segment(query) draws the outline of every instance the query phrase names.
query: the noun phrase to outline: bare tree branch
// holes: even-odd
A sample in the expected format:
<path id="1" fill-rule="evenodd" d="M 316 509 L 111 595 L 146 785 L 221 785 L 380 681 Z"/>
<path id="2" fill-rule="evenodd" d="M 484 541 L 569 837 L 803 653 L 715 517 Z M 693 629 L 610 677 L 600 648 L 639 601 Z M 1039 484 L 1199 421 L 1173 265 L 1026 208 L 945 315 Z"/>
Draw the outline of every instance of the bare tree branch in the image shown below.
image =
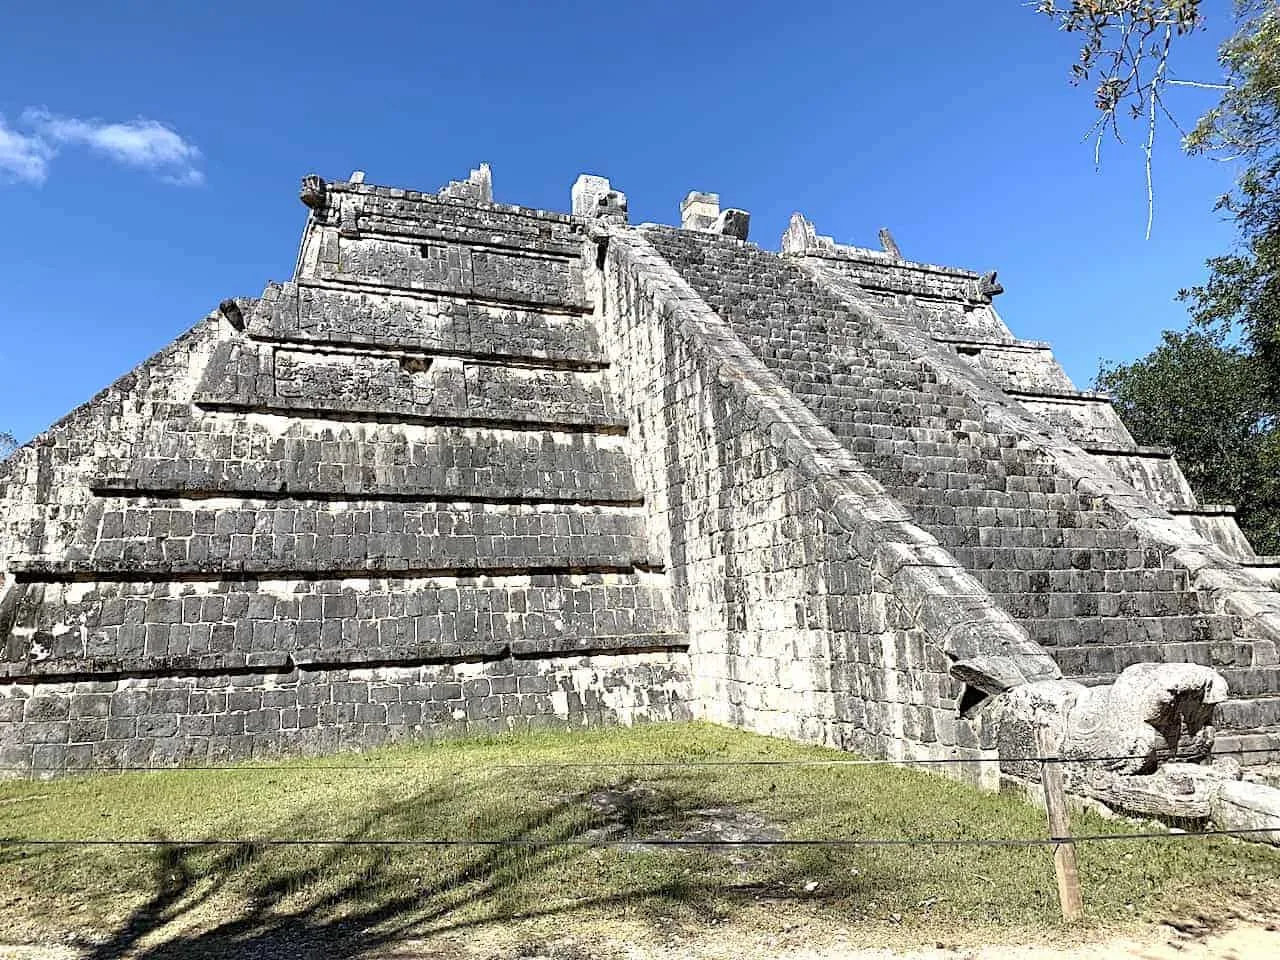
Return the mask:
<path id="1" fill-rule="evenodd" d="M 1035 11 L 1054 20 L 1063 31 L 1081 35 L 1079 60 L 1071 66 L 1071 82 L 1076 85 L 1094 79 L 1094 105 L 1100 114 L 1084 139 L 1094 139 L 1095 169 L 1100 165 L 1101 140 L 1106 133 L 1123 143 L 1120 112 L 1124 110 L 1132 121 L 1144 117 L 1146 129 L 1142 144 L 1148 203 L 1146 237 L 1150 238 L 1154 220 L 1153 152 L 1161 114 L 1183 135 L 1187 137 L 1162 98 L 1166 85 L 1215 87 L 1196 81 L 1173 80 L 1169 76 L 1169 58 L 1174 38 L 1201 29 L 1200 0 L 1035 0 Z"/>
<path id="2" fill-rule="evenodd" d="M 1183 80 L 1171 78 L 1167 78 L 1165 82 L 1170 85 L 1177 86 L 1193 87 L 1197 88 L 1224 91 L 1234 89 L 1228 84 L 1222 84 Z"/>

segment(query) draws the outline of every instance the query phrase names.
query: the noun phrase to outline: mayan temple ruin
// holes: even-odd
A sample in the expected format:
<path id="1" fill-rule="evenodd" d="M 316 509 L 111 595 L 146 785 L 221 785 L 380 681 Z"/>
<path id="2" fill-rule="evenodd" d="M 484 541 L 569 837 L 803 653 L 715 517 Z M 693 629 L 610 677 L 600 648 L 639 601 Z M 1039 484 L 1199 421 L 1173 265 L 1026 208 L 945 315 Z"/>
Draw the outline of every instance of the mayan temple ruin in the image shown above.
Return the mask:
<path id="1" fill-rule="evenodd" d="M 680 206 L 681 227 L 629 224 L 625 196 L 602 177 L 579 177 L 566 215 L 493 202 L 488 166 L 434 194 L 307 176 L 301 193 L 307 216 L 294 276 L 251 299 L 229 299 L 171 344 L 0 463 L 0 764 L 13 776 L 361 749 L 398 739 L 695 718 L 886 758 L 991 758 L 1019 737 L 1010 704 L 1056 702 L 1075 738 L 1134 712 L 1165 760 L 1240 750 L 1243 764 L 1280 761 L 1280 560 L 1256 556 L 1225 505 L 1198 504 L 1170 451 L 1137 446 L 1104 396 L 1075 389 L 1045 343 L 1015 337 L 993 307 L 997 276 L 911 260 L 883 230 L 880 250 L 838 244 L 797 213 L 774 253 L 748 241 L 749 214 L 694 192 Z M 989 782 L 989 765 L 953 771 Z"/>

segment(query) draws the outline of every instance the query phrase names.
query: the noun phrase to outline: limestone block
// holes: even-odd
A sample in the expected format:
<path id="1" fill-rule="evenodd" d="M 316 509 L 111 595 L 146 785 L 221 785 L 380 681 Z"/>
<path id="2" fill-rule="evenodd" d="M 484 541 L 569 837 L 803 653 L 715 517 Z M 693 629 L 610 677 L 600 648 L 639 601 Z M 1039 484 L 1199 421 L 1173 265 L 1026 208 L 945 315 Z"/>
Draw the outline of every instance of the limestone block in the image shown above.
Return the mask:
<path id="1" fill-rule="evenodd" d="M 1211 802 L 1211 809 L 1214 825 L 1220 829 L 1241 830 L 1267 830 L 1247 838 L 1280 845 L 1280 789 L 1263 784 L 1227 779 L 1220 782 Z"/>
<path id="2" fill-rule="evenodd" d="M 489 163 L 481 163 L 477 169 L 471 170 L 466 181 L 452 181 L 439 191 L 438 197 L 448 199 L 458 199 L 489 204 L 493 203 L 492 178 Z"/>
<path id="3" fill-rule="evenodd" d="M 680 207 L 682 229 L 711 230 L 720 215 L 719 194 L 691 191 L 682 201 Z"/>
<path id="4" fill-rule="evenodd" d="M 600 176 L 582 174 L 576 180 L 571 191 L 571 208 L 574 216 L 626 224 L 628 217 L 626 194 L 612 188 L 608 179 Z"/>

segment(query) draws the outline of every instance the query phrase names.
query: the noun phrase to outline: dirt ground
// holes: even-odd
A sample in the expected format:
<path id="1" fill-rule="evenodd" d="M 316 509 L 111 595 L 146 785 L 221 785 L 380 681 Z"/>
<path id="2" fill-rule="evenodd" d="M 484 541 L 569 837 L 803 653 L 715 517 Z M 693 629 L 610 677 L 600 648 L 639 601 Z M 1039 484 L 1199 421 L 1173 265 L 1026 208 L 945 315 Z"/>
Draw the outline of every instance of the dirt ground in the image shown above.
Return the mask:
<path id="1" fill-rule="evenodd" d="M 233 954 L 239 960 L 267 960 L 319 956 L 365 960 L 723 960 L 1113 960 L 1249 960 L 1280 956 L 1280 915 L 1240 909 L 1194 922 L 1149 924 L 1120 931 L 991 931 L 996 942 L 986 942 L 982 930 L 899 931 L 888 928 L 862 929 L 800 916 L 791 921 L 772 912 L 719 925 L 662 929 L 639 923 L 596 923 L 587 928 L 525 923 L 470 931 L 465 935 L 406 940 L 394 947 L 363 954 L 355 944 L 266 947 L 262 944 Z M 0 946 L 0 960 L 94 960 L 101 956 L 90 947 L 42 945 Z M 135 956 L 169 956 L 162 946 L 153 954 L 144 946 Z M 200 951 L 201 958 L 217 955 Z"/>

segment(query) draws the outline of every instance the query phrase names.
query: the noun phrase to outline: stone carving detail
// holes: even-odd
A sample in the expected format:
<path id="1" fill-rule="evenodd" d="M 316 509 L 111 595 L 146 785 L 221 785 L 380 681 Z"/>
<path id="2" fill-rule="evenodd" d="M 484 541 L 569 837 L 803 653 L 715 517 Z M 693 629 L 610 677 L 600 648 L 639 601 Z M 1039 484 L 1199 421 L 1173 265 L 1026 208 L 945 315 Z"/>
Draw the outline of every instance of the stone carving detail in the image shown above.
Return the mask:
<path id="1" fill-rule="evenodd" d="M 628 220 L 628 207 L 626 195 L 612 188 L 607 178 L 582 173 L 576 180 L 571 191 L 572 212 L 576 216 L 612 223 L 626 224 Z"/>
<path id="2" fill-rule="evenodd" d="M 785 254 L 829 256 L 839 254 L 849 254 L 883 261 L 901 257 L 887 230 L 881 230 L 881 240 L 886 250 L 875 250 L 836 243 L 831 236 L 818 235 L 814 224 L 798 212 L 794 212 L 781 239 L 781 252 Z"/>
<path id="3" fill-rule="evenodd" d="M 451 181 L 437 193 L 441 198 L 462 200 L 489 204 L 493 202 L 492 181 L 491 169 L 488 163 L 481 163 L 478 168 L 471 170 L 466 181 Z"/>
<path id="4" fill-rule="evenodd" d="M 738 209 L 720 210 L 720 196 L 714 193 L 692 191 L 682 200 L 680 208 L 682 229 L 702 231 L 725 236 L 740 240 L 746 240 L 748 235 L 750 216 L 749 212 Z"/>
<path id="5" fill-rule="evenodd" d="M 327 202 L 327 182 L 317 174 L 307 174 L 302 180 L 300 194 L 301 201 L 308 207 L 317 211 L 323 210 Z"/>
<path id="6" fill-rule="evenodd" d="M 736 209 L 729 209 L 721 212 L 718 216 L 710 229 L 711 232 L 741 240 L 747 240 L 749 231 L 750 215 L 747 211 Z"/>
<path id="7" fill-rule="evenodd" d="M 881 228 L 879 232 L 879 238 L 885 252 L 896 259 L 902 259 L 902 255 L 898 246 L 888 228 Z"/>
<path id="8" fill-rule="evenodd" d="M 224 318 L 230 323 L 232 327 L 238 331 L 243 331 L 245 324 L 244 314 L 241 307 L 237 300 L 229 298 L 222 301 L 219 306 L 219 311 Z"/>
<path id="9" fill-rule="evenodd" d="M 971 300 L 978 303 L 990 303 L 994 297 L 1004 292 L 1004 288 L 997 278 L 997 271 L 991 271 L 984 274 L 978 279 L 970 283 L 969 295 Z"/>
<path id="10" fill-rule="evenodd" d="M 1081 764 L 1078 773 L 1086 779 L 1098 770 L 1124 774 L 1151 774 L 1165 759 L 1202 760 L 1209 756 L 1214 741 L 1213 709 L 1227 698 L 1227 682 L 1210 667 L 1187 663 L 1140 663 L 1124 669 L 1112 684 L 1091 687 L 1069 680 L 1040 681 L 1016 687 L 1001 697 L 998 741 L 1003 770 L 1020 775 L 1035 776 L 1034 766 L 1016 759 L 1037 755 L 1036 728 L 1049 726 L 1062 758 L 1108 758 L 1104 762 Z"/>
<path id="11" fill-rule="evenodd" d="M 1099 800 L 1120 812 L 1185 821 L 1211 821 L 1220 829 L 1280 828 L 1280 790 L 1241 781 L 1240 765 L 1232 759 L 1213 759 L 1215 709 L 1228 698 L 1227 681 L 1212 668 L 1190 663 L 1140 663 L 1123 670 L 1113 684 L 1091 687 L 1067 680 L 1039 681 L 1014 688 L 990 703 L 990 720 L 994 723 L 1002 773 L 1033 782 L 1040 779 L 1038 730 L 1046 727 L 1063 763 L 1064 781 L 1071 792 Z M 1280 835 L 1262 834 L 1257 838 L 1280 843 Z"/>
<path id="12" fill-rule="evenodd" d="M 826 246 L 832 246 L 832 237 L 819 237 L 812 220 L 805 219 L 804 214 L 795 213 L 787 224 L 786 233 L 782 233 L 782 253 L 806 253 L 824 247 L 823 241 L 827 241 Z"/>

